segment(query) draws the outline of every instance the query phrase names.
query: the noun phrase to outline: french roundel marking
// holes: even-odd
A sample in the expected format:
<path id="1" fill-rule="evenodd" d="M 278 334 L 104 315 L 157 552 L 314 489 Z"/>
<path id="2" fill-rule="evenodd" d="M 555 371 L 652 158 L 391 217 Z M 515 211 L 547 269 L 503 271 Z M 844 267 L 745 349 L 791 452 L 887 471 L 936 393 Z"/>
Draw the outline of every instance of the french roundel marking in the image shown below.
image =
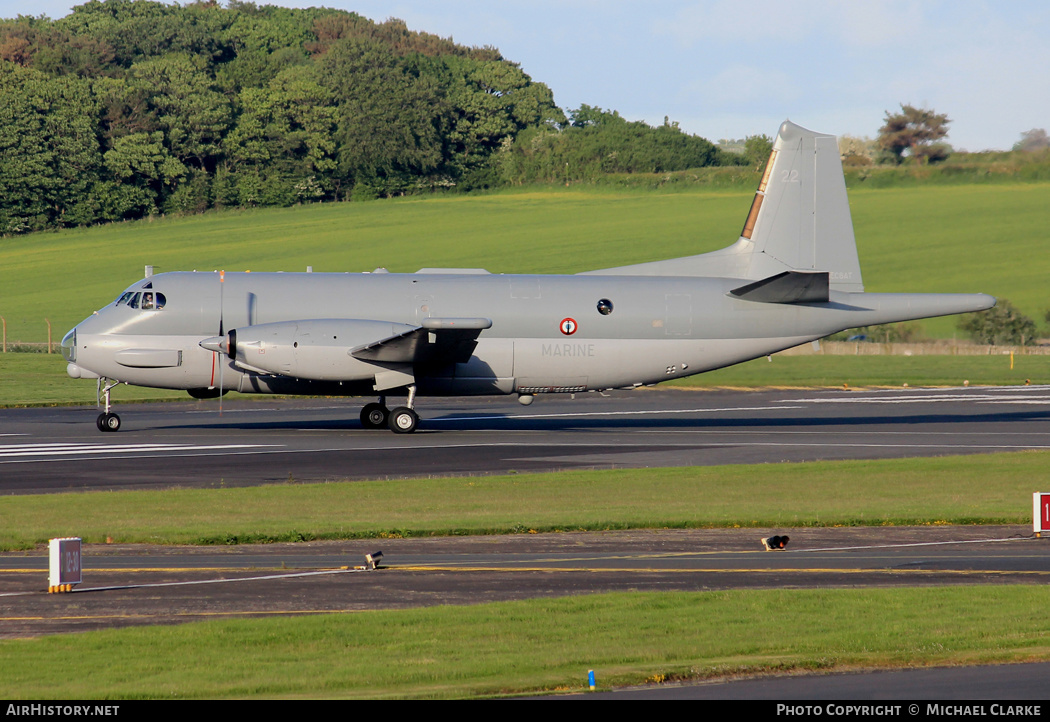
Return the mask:
<path id="1" fill-rule="evenodd" d="M 577 331 L 578 325 L 574 318 L 566 317 L 560 323 L 560 330 L 565 335 L 572 335 Z"/>

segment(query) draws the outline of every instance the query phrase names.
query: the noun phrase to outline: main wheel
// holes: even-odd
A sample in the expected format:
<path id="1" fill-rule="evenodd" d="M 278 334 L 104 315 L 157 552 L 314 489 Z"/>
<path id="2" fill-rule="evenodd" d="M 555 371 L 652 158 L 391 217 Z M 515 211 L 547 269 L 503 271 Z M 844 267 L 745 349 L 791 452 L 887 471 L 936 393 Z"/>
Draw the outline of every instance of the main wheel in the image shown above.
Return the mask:
<path id="1" fill-rule="evenodd" d="M 120 417 L 114 413 L 101 413 L 95 422 L 99 430 L 105 432 L 113 432 L 118 431 L 121 425 Z"/>
<path id="2" fill-rule="evenodd" d="M 365 405 L 361 412 L 360 419 L 363 426 L 367 429 L 379 429 L 387 426 L 389 411 L 384 405 L 374 402 Z"/>
<path id="3" fill-rule="evenodd" d="M 418 422 L 418 416 L 412 409 L 405 407 L 399 407 L 390 412 L 388 424 L 389 428 L 395 433 L 403 434 L 407 433 L 411 433 L 416 429 Z"/>

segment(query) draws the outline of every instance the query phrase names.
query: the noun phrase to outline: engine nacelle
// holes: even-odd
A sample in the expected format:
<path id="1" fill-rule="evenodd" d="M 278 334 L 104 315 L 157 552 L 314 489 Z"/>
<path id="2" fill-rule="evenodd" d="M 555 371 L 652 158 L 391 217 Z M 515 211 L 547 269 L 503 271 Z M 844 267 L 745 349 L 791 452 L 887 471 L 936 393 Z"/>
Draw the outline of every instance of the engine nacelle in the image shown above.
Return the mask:
<path id="1" fill-rule="evenodd" d="M 352 357 L 350 351 L 361 346 L 414 330 L 413 326 L 389 322 L 366 320 L 317 319 L 255 325 L 234 329 L 229 332 L 225 349 L 238 365 L 248 370 L 297 378 L 322 381 L 366 380 L 383 371 L 385 367 Z"/>

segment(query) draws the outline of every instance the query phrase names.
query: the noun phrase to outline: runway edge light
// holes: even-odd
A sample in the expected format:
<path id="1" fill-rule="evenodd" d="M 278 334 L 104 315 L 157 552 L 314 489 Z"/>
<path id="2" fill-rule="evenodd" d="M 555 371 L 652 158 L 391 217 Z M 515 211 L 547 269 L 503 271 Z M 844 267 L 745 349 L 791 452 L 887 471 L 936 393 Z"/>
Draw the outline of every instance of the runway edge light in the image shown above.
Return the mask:
<path id="1" fill-rule="evenodd" d="M 1033 495 L 1033 530 L 1036 537 L 1040 537 L 1045 533 L 1050 533 L 1050 493 L 1044 492 L 1035 492 Z"/>
<path id="2" fill-rule="evenodd" d="M 55 538 L 49 540 L 49 580 L 48 593 L 71 592 L 73 585 L 81 583 L 82 575 L 81 538 Z"/>

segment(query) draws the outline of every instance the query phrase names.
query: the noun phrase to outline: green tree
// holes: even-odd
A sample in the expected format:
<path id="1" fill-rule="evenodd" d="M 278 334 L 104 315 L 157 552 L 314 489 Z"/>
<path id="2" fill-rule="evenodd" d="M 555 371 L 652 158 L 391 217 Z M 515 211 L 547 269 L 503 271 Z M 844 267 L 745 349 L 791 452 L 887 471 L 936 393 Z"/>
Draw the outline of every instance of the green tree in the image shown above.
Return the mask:
<path id="1" fill-rule="evenodd" d="M 1048 137 L 1046 130 L 1033 128 L 1021 134 L 1022 138 L 1013 146 L 1013 150 L 1018 151 L 1033 152 L 1050 147 L 1050 137 Z"/>
<path id="2" fill-rule="evenodd" d="M 314 66 L 317 83 L 328 90 L 336 102 L 336 127 L 334 134 L 338 167 L 336 177 L 343 186 L 353 186 L 358 197 L 372 197 L 403 192 L 411 183 L 436 171 L 443 160 L 442 135 L 447 130 L 448 103 L 443 90 L 433 77 L 416 75 L 382 43 L 371 39 L 349 38 L 334 42 Z"/>
<path id="3" fill-rule="evenodd" d="M 201 169 L 214 170 L 221 140 L 231 126 L 231 109 L 228 99 L 216 90 L 204 64 L 198 57 L 185 54 L 171 54 L 137 63 L 130 70 L 129 86 L 147 95 L 148 105 L 165 137 L 165 142 L 171 153 L 183 163 Z"/>
<path id="4" fill-rule="evenodd" d="M 172 156 L 163 143 L 163 132 L 156 131 L 152 133 L 136 133 L 116 139 L 113 148 L 105 153 L 105 164 L 111 175 L 117 182 L 106 187 L 104 199 L 107 217 L 114 219 L 157 213 L 162 200 L 188 172 L 186 166 Z"/>
<path id="5" fill-rule="evenodd" d="M 256 199 L 253 203 L 265 202 L 280 205 L 323 198 L 331 187 L 331 176 L 335 168 L 335 113 L 329 92 L 312 80 L 302 68 L 293 67 L 279 74 L 264 88 L 245 88 L 239 98 L 241 111 L 235 126 L 222 143 L 233 174 L 250 174 L 246 192 Z"/>
<path id="6" fill-rule="evenodd" d="M 744 144 L 744 156 L 748 165 L 757 169 L 764 168 L 771 154 L 773 147 L 773 139 L 766 135 L 753 135 L 746 138 Z"/>
<path id="7" fill-rule="evenodd" d="M 593 181 L 608 173 L 656 173 L 715 165 L 721 163 L 721 153 L 707 140 L 681 131 L 677 124 L 667 122 L 654 128 L 641 121 L 631 122 L 614 112 L 585 105 L 569 112 L 569 124 L 563 127 L 535 126 L 522 131 L 511 146 L 501 152 L 499 162 L 501 177 L 511 183 Z"/>
<path id="8" fill-rule="evenodd" d="M 938 114 L 930 109 L 921 109 L 902 104 L 900 113 L 886 112 L 884 125 L 880 129 L 877 143 L 892 161 L 900 163 L 909 158 L 920 163 L 931 163 L 946 159 L 951 151 L 946 144 L 937 142 L 947 135 L 950 121 L 946 114 Z"/>
<path id="9" fill-rule="evenodd" d="M 228 3 L 228 9 L 234 17 L 224 32 L 224 42 L 231 50 L 233 57 L 216 68 L 217 81 L 227 92 L 233 94 L 246 87 L 264 87 L 282 70 L 292 65 L 303 65 L 310 61 L 304 48 L 306 44 L 317 40 L 312 28 L 316 14 L 338 12 L 322 9 L 297 10 L 268 5 L 260 7 L 248 2 L 232 0 Z"/>
<path id="10" fill-rule="evenodd" d="M 485 166 L 507 138 L 512 138 L 524 128 L 564 120 L 564 116 L 554 104 L 552 92 L 545 85 L 536 83 L 516 65 L 502 60 L 480 60 L 463 56 L 449 56 L 433 59 L 420 56 L 416 62 L 421 74 L 431 75 L 447 90 L 448 112 L 448 130 L 445 136 L 444 163 L 449 174 L 460 179 Z"/>
<path id="11" fill-rule="evenodd" d="M 1020 346 L 1035 345 L 1037 338 L 1037 329 L 1034 321 L 1022 313 L 1006 299 L 1000 298 L 992 309 L 976 313 L 967 314 L 959 318 L 958 328 L 966 333 L 979 343 L 991 345 L 1009 345 Z"/>
<path id="12" fill-rule="evenodd" d="M 102 159 L 95 131 L 97 112 L 88 81 L 73 77 L 52 78 L 31 68 L 23 68 L 6 61 L 0 61 L 0 233 L 18 233 L 59 225 L 77 225 L 94 222 L 95 218 L 91 190 L 101 171 Z"/>

